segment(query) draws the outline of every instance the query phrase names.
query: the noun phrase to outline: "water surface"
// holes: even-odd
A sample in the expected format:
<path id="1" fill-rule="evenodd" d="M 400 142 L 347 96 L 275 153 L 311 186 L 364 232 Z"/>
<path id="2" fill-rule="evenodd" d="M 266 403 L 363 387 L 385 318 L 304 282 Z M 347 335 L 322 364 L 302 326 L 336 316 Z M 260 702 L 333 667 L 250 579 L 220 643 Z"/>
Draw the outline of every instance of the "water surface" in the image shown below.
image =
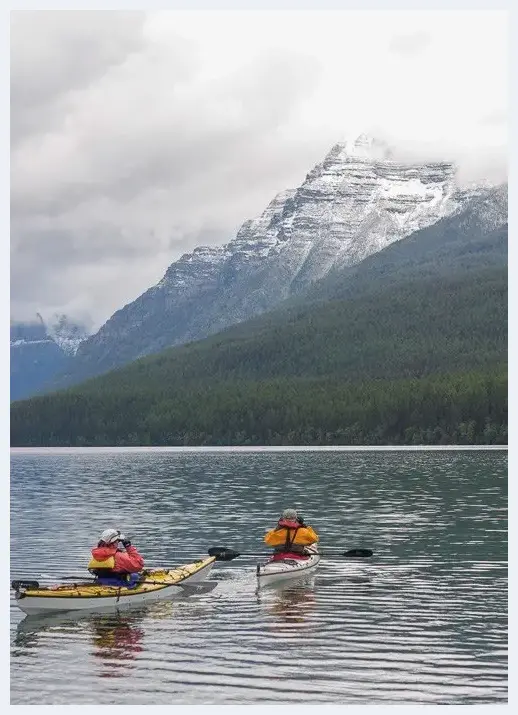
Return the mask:
<path id="1" fill-rule="evenodd" d="M 212 545 L 225 545 L 252 555 L 227 564 L 218 564 L 211 576 L 219 583 L 213 592 L 180 601 L 159 603 L 137 610 L 27 618 L 11 601 L 11 703 L 66 704 L 270 703 L 431 704 L 504 703 L 507 699 L 507 453 L 503 451 L 239 451 L 97 450 L 35 451 L 12 451 L 11 488 L 11 577 L 32 577 L 49 584 L 62 575 L 84 573 L 90 549 L 103 529 L 113 525 L 127 533 L 146 558 L 146 565 L 173 565 L 201 557 Z M 329 552 L 313 579 L 257 592 L 254 566 L 261 559 L 263 531 L 273 526 L 281 509 L 296 505 L 321 536 L 322 552 Z M 330 553 L 355 547 L 373 548 L 375 556 L 370 560 L 347 561 Z"/>

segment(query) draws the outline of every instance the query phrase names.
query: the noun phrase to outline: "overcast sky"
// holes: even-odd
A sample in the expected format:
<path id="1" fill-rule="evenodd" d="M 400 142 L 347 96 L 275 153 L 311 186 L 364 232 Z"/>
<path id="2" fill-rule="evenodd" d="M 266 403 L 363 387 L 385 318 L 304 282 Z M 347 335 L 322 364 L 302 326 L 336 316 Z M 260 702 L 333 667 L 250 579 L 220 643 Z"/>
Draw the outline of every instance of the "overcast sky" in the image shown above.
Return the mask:
<path id="1" fill-rule="evenodd" d="M 278 191 L 297 186 L 334 143 L 365 130 L 386 140 L 414 159 L 437 157 L 458 161 L 461 181 L 506 181 L 508 50 L 505 12 L 365 12 L 152 13 L 40 11 L 11 13 L 11 317 L 19 319 L 60 310 L 79 317 L 90 315 L 96 327 L 162 277 L 169 264 L 198 245 L 221 244 L 230 240 L 245 219 L 259 214 Z"/>

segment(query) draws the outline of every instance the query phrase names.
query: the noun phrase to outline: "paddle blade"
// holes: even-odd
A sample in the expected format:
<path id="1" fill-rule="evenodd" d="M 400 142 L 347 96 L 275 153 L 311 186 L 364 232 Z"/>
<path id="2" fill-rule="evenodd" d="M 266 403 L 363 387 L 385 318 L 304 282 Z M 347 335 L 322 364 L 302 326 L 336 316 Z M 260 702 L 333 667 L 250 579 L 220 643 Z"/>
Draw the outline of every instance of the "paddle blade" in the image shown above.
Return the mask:
<path id="1" fill-rule="evenodd" d="M 215 556 L 217 561 L 230 561 L 240 556 L 240 553 L 228 548 L 222 547 L 210 547 L 208 551 L 209 556 Z"/>
<path id="2" fill-rule="evenodd" d="M 39 589 L 39 582 L 35 580 L 15 580 L 11 582 L 11 587 L 16 591 L 20 590 L 21 588 L 26 589 Z"/>
<path id="3" fill-rule="evenodd" d="M 366 549 L 352 549 L 343 553 L 343 557 L 358 558 L 364 558 L 373 556 L 373 551 Z"/>

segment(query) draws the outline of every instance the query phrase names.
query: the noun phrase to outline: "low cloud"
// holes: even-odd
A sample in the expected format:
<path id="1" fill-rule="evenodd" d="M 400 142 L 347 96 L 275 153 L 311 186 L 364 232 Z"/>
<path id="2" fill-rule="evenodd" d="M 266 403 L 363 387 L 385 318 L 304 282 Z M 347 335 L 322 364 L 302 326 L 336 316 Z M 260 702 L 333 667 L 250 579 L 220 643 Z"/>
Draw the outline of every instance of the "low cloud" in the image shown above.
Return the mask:
<path id="1" fill-rule="evenodd" d="M 414 55 L 424 50 L 431 40 L 430 36 L 425 32 L 418 32 L 410 34 L 398 35 L 393 37 L 389 45 L 389 49 L 396 53 L 408 56 Z"/>
<path id="2" fill-rule="evenodd" d="M 298 185 L 334 143 L 357 131 L 372 131 L 413 158 L 429 156 L 458 160 L 463 181 L 506 178 L 506 24 L 502 13 L 457 13 L 446 29 L 438 16 L 389 13 L 156 13 L 44 11 L 12 13 L 11 54 L 11 281 L 13 318 L 25 317 L 35 311 L 89 312 L 97 325 L 161 278 L 170 263 L 200 244 L 221 244 L 232 238 L 242 221 L 260 212 L 278 191 Z"/>

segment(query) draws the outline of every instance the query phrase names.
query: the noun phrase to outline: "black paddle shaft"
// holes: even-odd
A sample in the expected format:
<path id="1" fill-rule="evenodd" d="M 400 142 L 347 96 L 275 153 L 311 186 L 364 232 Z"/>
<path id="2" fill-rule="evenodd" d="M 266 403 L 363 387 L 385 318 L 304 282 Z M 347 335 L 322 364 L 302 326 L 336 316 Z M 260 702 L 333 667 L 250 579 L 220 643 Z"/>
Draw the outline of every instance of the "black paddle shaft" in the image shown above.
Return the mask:
<path id="1" fill-rule="evenodd" d="M 235 550 L 224 547 L 212 547 L 208 549 L 209 556 L 214 556 L 219 561 L 230 561 L 240 556 L 258 556 L 255 554 L 248 554 L 235 551 Z M 334 554 L 330 553 L 328 554 L 324 553 L 320 555 L 324 556 L 328 555 L 333 557 L 333 555 L 348 558 L 368 558 L 373 556 L 373 551 L 368 549 L 351 549 L 351 550 Z"/>

